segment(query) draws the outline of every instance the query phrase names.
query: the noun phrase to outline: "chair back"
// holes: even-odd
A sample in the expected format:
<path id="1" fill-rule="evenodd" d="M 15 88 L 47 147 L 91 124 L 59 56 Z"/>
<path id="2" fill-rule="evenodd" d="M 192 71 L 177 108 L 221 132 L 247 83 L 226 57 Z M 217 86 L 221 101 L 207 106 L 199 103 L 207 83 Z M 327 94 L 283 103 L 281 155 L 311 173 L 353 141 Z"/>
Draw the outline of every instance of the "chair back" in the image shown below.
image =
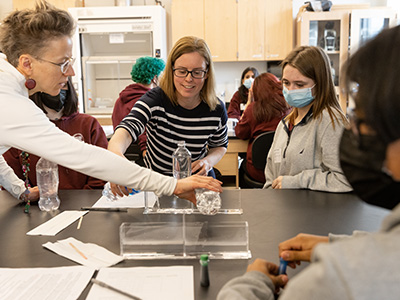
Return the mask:
<path id="1" fill-rule="evenodd" d="M 266 161 L 267 156 L 273 141 L 274 136 L 275 132 L 273 131 L 268 131 L 270 132 L 265 132 L 256 137 L 252 145 L 252 158 L 253 166 L 258 169 L 260 170 L 264 170 L 265 169 Z"/>

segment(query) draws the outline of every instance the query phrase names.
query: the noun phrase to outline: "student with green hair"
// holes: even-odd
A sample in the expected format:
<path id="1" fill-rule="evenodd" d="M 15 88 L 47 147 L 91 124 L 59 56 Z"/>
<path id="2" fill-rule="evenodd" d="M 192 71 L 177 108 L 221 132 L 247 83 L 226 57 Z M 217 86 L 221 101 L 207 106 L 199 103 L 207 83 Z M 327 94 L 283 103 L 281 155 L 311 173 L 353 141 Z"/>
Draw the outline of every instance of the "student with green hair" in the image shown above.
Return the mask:
<path id="1" fill-rule="evenodd" d="M 131 77 L 134 82 L 126 87 L 123 91 L 121 91 L 118 98 L 115 103 L 112 115 L 112 121 L 114 130 L 126 115 L 128 115 L 134 105 L 146 92 L 155 87 L 158 86 L 158 78 L 161 72 L 164 70 L 165 64 L 162 59 L 145 56 L 137 59 L 135 64 L 132 66 Z M 146 133 L 144 133 L 137 138 L 142 154 L 146 149 Z"/>

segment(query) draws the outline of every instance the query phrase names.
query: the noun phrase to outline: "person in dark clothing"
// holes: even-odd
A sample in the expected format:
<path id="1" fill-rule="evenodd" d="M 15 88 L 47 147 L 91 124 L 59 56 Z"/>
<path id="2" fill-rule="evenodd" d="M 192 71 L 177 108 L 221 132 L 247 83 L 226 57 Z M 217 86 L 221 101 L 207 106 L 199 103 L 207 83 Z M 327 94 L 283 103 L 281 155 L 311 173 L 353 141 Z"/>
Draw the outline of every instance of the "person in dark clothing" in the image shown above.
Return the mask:
<path id="1" fill-rule="evenodd" d="M 241 116 L 248 99 L 249 90 L 254 80 L 259 74 L 258 70 L 253 67 L 247 67 L 242 73 L 241 80 L 241 84 L 239 88 L 235 93 L 232 98 L 229 105 L 227 114 L 229 118 L 235 118 L 239 120 Z"/>
<path id="2" fill-rule="evenodd" d="M 74 88 L 70 76 L 66 86 L 62 88 L 59 95 L 55 96 L 40 92 L 33 94 L 30 98 L 47 116 L 58 128 L 84 142 L 98 146 L 106 149 L 108 144 L 106 136 L 101 126 L 95 117 L 86 114 L 82 114 L 77 111 L 78 107 L 78 98 Z M 27 187 L 32 187 L 34 192 L 37 192 L 37 199 L 31 200 L 38 200 L 39 196 L 37 188 L 36 169 L 36 165 L 40 157 L 27 152 L 14 148 L 10 148 L 3 156 L 9 166 L 13 169 L 15 174 L 21 179 L 24 180 Z M 88 176 L 60 165 L 58 166 L 59 172 L 59 189 L 102 189 L 106 181 Z"/>
<path id="3" fill-rule="evenodd" d="M 135 64 L 132 66 L 131 77 L 134 83 L 127 86 L 124 90 L 120 92 L 119 97 L 115 103 L 112 115 L 112 121 L 114 130 L 120 123 L 124 117 L 128 115 L 134 105 L 146 92 L 158 85 L 158 78 L 160 74 L 164 69 L 165 65 L 164 61 L 160 59 L 151 57 L 142 57 L 137 59 Z M 146 150 L 146 133 L 144 133 L 138 137 L 139 146 L 142 153 Z"/>
<path id="4" fill-rule="evenodd" d="M 290 111 L 290 107 L 285 100 L 282 93 L 282 84 L 276 76 L 270 73 L 261 73 L 255 80 L 249 92 L 250 95 L 248 101 L 241 117 L 235 128 L 236 137 L 245 140 L 249 140 L 246 159 L 241 165 L 240 170 L 240 187 L 245 188 L 247 187 L 243 177 L 244 172 L 254 180 L 265 184 L 265 179 L 264 170 L 260 170 L 254 167 L 252 160 L 252 146 L 255 139 L 262 133 L 270 131 L 275 131 L 278 124 Z"/>

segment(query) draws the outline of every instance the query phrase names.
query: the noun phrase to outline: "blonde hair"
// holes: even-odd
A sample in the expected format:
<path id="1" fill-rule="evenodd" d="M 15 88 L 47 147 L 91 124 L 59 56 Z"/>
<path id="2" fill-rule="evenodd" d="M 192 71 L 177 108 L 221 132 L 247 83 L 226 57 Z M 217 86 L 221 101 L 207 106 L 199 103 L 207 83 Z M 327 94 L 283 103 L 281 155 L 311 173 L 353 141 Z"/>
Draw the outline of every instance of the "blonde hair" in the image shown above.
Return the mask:
<path id="1" fill-rule="evenodd" d="M 347 120 L 339 104 L 331 74 L 330 60 L 326 53 L 321 48 L 312 46 L 301 46 L 296 48 L 286 57 L 282 63 L 282 71 L 288 65 L 289 65 L 298 70 L 303 75 L 311 79 L 315 82 L 315 91 L 313 105 L 313 118 L 316 119 L 322 115 L 323 110 L 327 110 L 334 126 L 339 120 L 335 111 L 339 114 L 343 123 L 347 125 Z M 285 119 L 293 124 L 298 114 L 298 109 L 294 107 L 292 111 Z"/>
<path id="2" fill-rule="evenodd" d="M 0 26 L 0 39 L 1 51 L 6 55 L 9 62 L 16 68 L 18 64 L 19 58 L 22 54 L 29 54 L 34 57 L 38 57 L 52 40 L 66 36 L 72 37 L 75 27 L 74 20 L 68 12 L 55 7 L 43 0 L 36 2 L 35 8 L 31 9 L 17 10 L 9 14 L 3 21 Z"/>
<path id="3" fill-rule="evenodd" d="M 209 48 L 204 40 L 193 36 L 186 36 L 178 40 L 173 47 L 168 57 L 164 73 L 160 81 L 160 86 L 164 92 L 169 98 L 173 104 L 178 105 L 178 102 L 176 92 L 176 88 L 174 84 L 174 76 L 173 71 L 174 65 L 177 59 L 184 54 L 196 52 L 200 54 L 205 60 L 208 72 L 203 87 L 200 92 L 200 99 L 208 105 L 214 111 L 219 102 L 215 92 L 215 80 L 214 69 Z"/>

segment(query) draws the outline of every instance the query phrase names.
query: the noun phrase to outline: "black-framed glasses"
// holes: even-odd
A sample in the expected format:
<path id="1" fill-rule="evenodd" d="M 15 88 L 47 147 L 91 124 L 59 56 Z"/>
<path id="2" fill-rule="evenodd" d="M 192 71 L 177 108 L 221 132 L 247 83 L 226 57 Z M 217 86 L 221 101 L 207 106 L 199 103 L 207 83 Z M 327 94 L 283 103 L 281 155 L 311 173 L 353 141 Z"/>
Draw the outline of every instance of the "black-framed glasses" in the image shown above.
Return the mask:
<path id="1" fill-rule="evenodd" d="M 55 63 L 51 61 L 46 60 L 41 58 L 38 58 L 38 59 L 52 64 L 60 67 L 61 69 L 62 74 L 66 74 L 67 70 L 68 72 L 69 67 L 73 65 L 76 59 L 71 57 L 72 58 L 68 58 L 65 62 L 61 63 Z"/>
<path id="2" fill-rule="evenodd" d="M 191 74 L 192 77 L 196 79 L 203 79 L 207 73 L 209 71 L 205 70 L 194 70 L 190 71 L 184 68 L 175 68 L 174 67 L 173 72 L 175 76 L 180 78 L 184 78 L 188 76 L 188 74 Z"/>

